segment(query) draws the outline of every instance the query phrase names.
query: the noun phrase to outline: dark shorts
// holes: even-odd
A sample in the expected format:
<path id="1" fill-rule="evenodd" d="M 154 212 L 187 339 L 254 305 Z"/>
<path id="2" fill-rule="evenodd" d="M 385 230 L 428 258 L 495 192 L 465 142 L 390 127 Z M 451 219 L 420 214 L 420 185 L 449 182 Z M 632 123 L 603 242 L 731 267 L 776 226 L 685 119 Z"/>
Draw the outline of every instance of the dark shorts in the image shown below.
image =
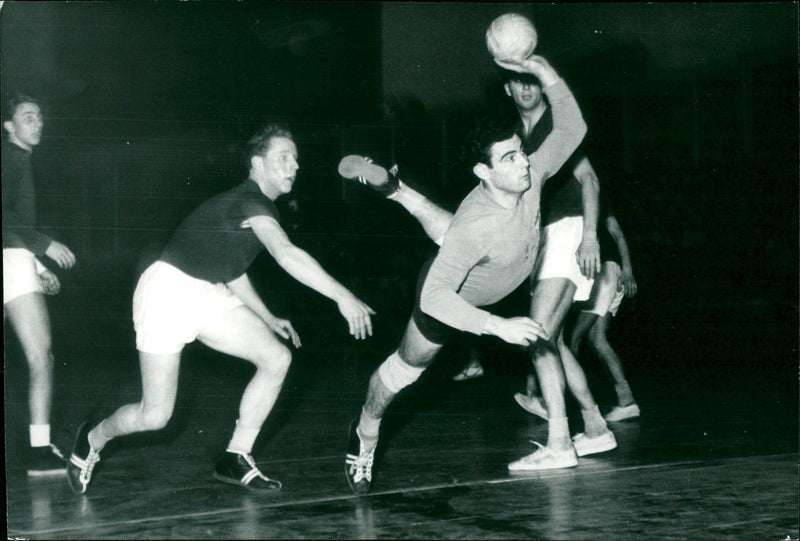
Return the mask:
<path id="1" fill-rule="evenodd" d="M 416 287 L 416 298 L 412 316 L 414 321 L 422 335 L 428 340 L 433 343 L 442 345 L 447 342 L 460 331 L 424 313 L 420 308 L 420 299 L 422 289 L 435 256 L 433 256 L 425 263 L 420 271 Z"/>

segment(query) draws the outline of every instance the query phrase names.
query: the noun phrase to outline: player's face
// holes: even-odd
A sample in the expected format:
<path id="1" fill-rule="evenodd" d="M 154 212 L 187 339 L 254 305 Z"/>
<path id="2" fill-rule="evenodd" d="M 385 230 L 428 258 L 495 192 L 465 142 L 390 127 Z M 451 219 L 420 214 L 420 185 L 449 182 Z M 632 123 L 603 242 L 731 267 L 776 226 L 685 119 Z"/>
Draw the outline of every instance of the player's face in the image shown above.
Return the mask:
<path id="1" fill-rule="evenodd" d="M 287 194 L 291 191 L 296 178 L 296 173 L 299 168 L 297 151 L 295 143 L 290 139 L 283 137 L 272 137 L 269 148 L 263 157 L 263 172 L 266 182 L 276 190 L 278 194 Z"/>
<path id="2" fill-rule="evenodd" d="M 43 124 L 43 119 L 39 106 L 34 103 L 23 103 L 18 105 L 16 110 L 11 120 L 5 122 L 4 125 L 9 134 L 9 140 L 13 143 L 26 149 L 31 150 L 33 146 L 38 145 L 41 139 Z"/>
<path id="3" fill-rule="evenodd" d="M 532 78 L 526 78 L 522 77 L 519 79 L 512 79 L 507 82 L 505 86 L 506 93 L 513 99 L 517 107 L 523 110 L 529 110 L 534 109 L 540 106 L 542 102 L 542 90 L 540 85 Z"/>
<path id="4" fill-rule="evenodd" d="M 496 189 L 509 193 L 518 194 L 523 193 L 530 188 L 531 184 L 529 169 L 529 161 L 522 148 L 521 139 L 515 134 L 512 138 L 493 144 L 491 152 L 491 161 L 492 165 L 489 169 L 489 180 Z"/>

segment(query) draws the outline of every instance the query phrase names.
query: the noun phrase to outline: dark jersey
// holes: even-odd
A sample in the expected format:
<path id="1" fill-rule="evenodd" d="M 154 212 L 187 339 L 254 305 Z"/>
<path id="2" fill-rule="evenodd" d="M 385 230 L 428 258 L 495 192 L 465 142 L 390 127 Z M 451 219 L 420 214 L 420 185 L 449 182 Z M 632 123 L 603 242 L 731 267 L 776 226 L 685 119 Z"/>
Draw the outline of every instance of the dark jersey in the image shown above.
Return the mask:
<path id="1" fill-rule="evenodd" d="M 36 230 L 36 211 L 33 172 L 30 160 L 31 152 L 5 140 L 2 145 L 2 220 L 3 248 L 25 248 L 37 255 L 43 255 L 52 241 L 49 237 Z"/>
<path id="2" fill-rule="evenodd" d="M 575 167 L 585 156 L 580 147 L 579 147 L 561 168 L 558 172 L 547 180 L 542 188 L 541 197 L 542 226 L 546 226 L 568 216 L 583 216 L 582 186 L 573 173 Z M 518 124 L 517 132 L 522 141 L 523 149 L 528 156 L 537 149 L 552 130 L 553 125 L 551 108 L 548 107 L 530 133 L 525 137 L 521 120 Z"/>
<path id="3" fill-rule="evenodd" d="M 264 246 L 251 229 L 242 227 L 243 222 L 254 216 L 269 216 L 279 222 L 279 214 L 274 202 L 265 196 L 254 181 L 248 180 L 243 183 L 202 203 L 181 223 L 164 249 L 159 259 L 176 267 L 190 276 L 215 283 L 232 281 L 245 273 L 259 253 L 264 250 Z"/>

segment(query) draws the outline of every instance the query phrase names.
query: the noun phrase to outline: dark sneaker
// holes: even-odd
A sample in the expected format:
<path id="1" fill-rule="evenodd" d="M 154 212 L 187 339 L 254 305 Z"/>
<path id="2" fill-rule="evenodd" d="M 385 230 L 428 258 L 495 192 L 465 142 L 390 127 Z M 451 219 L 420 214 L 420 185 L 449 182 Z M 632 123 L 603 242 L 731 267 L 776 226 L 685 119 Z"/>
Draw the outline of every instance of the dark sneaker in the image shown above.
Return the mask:
<path id="1" fill-rule="evenodd" d="M 338 171 L 341 176 L 345 178 L 357 180 L 363 184 L 370 186 L 385 196 L 389 196 L 395 193 L 399 188 L 399 181 L 396 175 L 396 166 L 389 171 L 373 162 L 370 158 L 356 155 L 348 155 L 341 159 L 338 166 Z"/>
<path id="2" fill-rule="evenodd" d="M 65 474 L 66 466 L 66 460 L 58 448 L 51 443 L 47 446 L 30 448 L 28 460 L 27 475 L 31 477 L 36 477 L 57 475 L 61 475 Z"/>
<path id="3" fill-rule="evenodd" d="M 71 455 L 67 464 L 67 477 L 71 488 L 77 494 L 85 493 L 92 476 L 93 469 L 100 460 L 99 451 L 94 450 L 89 443 L 88 436 L 90 429 L 89 423 L 83 423 L 78 429 Z"/>
<path id="4" fill-rule="evenodd" d="M 225 483 L 240 486 L 252 491 L 264 493 L 271 492 L 276 492 L 280 490 L 282 486 L 280 482 L 269 478 L 259 470 L 253 458 L 248 454 L 243 454 L 226 451 L 223 457 L 216 463 L 213 475 L 215 479 Z"/>
<path id="5" fill-rule="evenodd" d="M 368 452 L 365 451 L 360 438 L 357 433 L 358 419 L 354 419 L 350 425 L 348 433 L 348 446 L 346 458 L 345 471 L 349 485 L 353 492 L 360 495 L 368 493 L 371 487 L 372 469 L 374 457 L 375 447 Z"/>

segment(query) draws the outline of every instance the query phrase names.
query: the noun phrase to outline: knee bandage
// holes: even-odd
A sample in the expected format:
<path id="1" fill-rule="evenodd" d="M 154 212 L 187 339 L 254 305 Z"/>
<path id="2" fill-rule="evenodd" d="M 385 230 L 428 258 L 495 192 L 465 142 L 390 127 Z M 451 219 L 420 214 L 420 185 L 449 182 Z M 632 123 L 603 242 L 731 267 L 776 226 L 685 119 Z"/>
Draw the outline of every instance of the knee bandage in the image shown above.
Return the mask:
<path id="1" fill-rule="evenodd" d="M 416 381 L 424 371 L 426 369 L 411 366 L 401 359 L 396 351 L 382 363 L 378 370 L 380 379 L 389 391 L 396 394 L 401 390 Z"/>

